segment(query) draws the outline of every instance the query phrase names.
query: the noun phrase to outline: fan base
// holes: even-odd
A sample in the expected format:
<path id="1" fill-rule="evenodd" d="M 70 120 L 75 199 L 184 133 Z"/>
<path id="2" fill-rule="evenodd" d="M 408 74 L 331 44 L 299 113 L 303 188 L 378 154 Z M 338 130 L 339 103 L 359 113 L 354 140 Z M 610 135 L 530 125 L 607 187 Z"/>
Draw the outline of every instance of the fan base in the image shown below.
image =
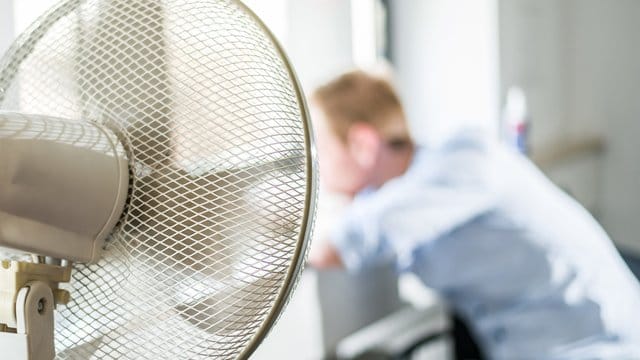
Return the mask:
<path id="1" fill-rule="evenodd" d="M 17 292 L 15 307 L 17 324 L 15 330 L 5 326 L 3 330 L 13 330 L 9 332 L 0 332 L 0 346 L 4 355 L 11 359 L 22 360 L 51 360 L 55 357 L 54 340 L 54 316 L 53 312 L 55 306 L 52 288 L 44 281 L 33 281 L 28 283 Z"/>

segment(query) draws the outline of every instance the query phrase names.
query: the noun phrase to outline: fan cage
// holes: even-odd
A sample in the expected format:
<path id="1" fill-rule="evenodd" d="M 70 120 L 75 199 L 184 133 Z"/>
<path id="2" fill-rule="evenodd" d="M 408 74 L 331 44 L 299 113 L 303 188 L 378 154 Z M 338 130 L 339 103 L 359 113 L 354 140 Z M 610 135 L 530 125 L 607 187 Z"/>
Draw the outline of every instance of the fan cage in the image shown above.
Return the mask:
<path id="1" fill-rule="evenodd" d="M 104 258 L 96 264 L 76 264 L 69 289 L 73 299 L 67 308 L 58 309 L 56 325 L 56 345 L 59 359 L 114 358 L 248 358 L 276 322 L 294 288 L 305 261 L 313 224 L 317 187 L 316 162 L 308 113 L 297 77 L 277 40 L 257 16 L 239 1 L 70 0 L 53 7 L 17 39 L 0 63 L 0 109 L 95 122 L 114 131 L 130 158 L 131 184 L 127 211 L 105 246 Z M 82 39 L 70 29 L 86 26 L 83 21 L 97 24 L 89 37 Z M 230 39 L 218 38 L 197 27 L 220 25 Z M 226 93 L 219 96 L 204 89 L 190 89 L 204 82 Z M 166 55 L 172 51 L 196 60 L 194 65 Z M 59 54 L 73 55 L 60 66 L 49 58 Z M 163 14 L 174 14 L 173 32 Z M 107 46 L 113 33 L 119 46 Z M 204 45 L 220 46 L 214 55 Z M 176 15 L 183 10 L 192 23 Z M 205 10 L 220 11 L 214 17 Z M 12 251 L 6 256 L 22 258 Z"/>

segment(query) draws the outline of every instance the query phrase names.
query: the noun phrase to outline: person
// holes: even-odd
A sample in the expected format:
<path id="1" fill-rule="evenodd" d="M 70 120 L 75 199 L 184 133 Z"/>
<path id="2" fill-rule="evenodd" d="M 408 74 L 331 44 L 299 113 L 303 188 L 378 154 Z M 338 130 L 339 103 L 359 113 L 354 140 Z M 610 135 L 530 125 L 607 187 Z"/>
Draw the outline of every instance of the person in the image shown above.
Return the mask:
<path id="1" fill-rule="evenodd" d="M 640 358 L 640 287 L 605 232 L 585 209 L 553 184 L 527 159 L 503 145 L 472 132 L 460 133 L 442 145 L 429 147 L 414 145 L 400 100 L 389 82 L 361 71 L 352 71 L 315 90 L 310 100 L 317 139 L 321 182 L 326 189 L 352 199 L 342 217 L 334 224 L 326 242 L 312 251 L 309 262 L 318 269 L 341 265 L 351 271 L 363 270 L 380 261 L 394 261 L 400 271 L 412 271 L 428 286 L 436 290 L 465 321 L 484 355 L 492 359 L 529 359 Z"/>

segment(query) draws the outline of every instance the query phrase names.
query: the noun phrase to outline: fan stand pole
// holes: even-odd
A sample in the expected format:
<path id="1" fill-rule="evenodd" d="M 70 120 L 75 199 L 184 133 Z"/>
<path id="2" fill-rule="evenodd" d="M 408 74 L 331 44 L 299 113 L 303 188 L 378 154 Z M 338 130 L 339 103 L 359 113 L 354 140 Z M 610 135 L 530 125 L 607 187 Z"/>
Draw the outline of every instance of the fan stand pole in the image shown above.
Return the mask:
<path id="1" fill-rule="evenodd" d="M 66 304 L 69 300 L 69 293 L 65 290 L 58 288 L 59 284 L 70 281 L 71 271 L 69 264 L 62 266 L 51 264 L 3 260 L 0 264 L 0 346 L 2 359 L 21 360 L 51 360 L 55 357 L 54 342 L 54 310 L 57 304 Z"/>
<path id="2" fill-rule="evenodd" d="M 16 299 L 16 316 L 17 326 L 14 332 L 0 332 L 0 347 L 5 358 L 20 360 L 51 360 L 55 357 L 54 340 L 54 301 L 53 292 L 49 285 L 41 281 L 32 281 L 19 290 Z"/>

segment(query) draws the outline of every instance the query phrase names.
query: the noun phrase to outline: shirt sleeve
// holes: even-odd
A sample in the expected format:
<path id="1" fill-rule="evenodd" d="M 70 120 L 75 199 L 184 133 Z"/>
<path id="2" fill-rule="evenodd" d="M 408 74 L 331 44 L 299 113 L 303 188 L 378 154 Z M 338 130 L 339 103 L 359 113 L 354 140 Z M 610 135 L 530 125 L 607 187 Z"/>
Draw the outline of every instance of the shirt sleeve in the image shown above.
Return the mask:
<path id="1" fill-rule="evenodd" d="M 364 268 L 373 264 L 387 260 L 394 256 L 394 252 L 389 243 L 385 239 L 378 222 L 378 217 L 365 205 L 370 201 L 363 201 L 358 199 L 352 204 L 348 210 L 336 225 L 330 235 L 330 239 L 340 255 L 343 264 L 347 270 L 354 271 Z"/>
<path id="2" fill-rule="evenodd" d="M 489 210 L 495 205 L 495 198 L 493 193 L 482 186 L 471 184 L 459 184 L 444 182 L 424 182 L 396 181 L 377 191 L 357 197 L 333 230 L 330 239 L 338 251 L 347 270 L 358 270 L 375 263 L 394 259 L 400 268 L 409 267 L 413 261 L 412 257 L 416 249 L 426 246 L 433 241 Z"/>

